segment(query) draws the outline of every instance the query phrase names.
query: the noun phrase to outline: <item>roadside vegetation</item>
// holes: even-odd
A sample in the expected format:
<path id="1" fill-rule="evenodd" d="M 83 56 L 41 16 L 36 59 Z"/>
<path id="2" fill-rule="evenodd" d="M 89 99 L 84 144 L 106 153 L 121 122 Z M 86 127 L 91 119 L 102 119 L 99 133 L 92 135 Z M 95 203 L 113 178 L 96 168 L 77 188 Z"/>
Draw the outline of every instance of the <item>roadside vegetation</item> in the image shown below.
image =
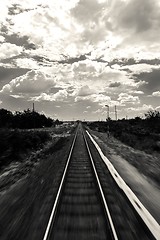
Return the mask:
<path id="1" fill-rule="evenodd" d="M 0 128 L 12 128 L 28 129 L 35 128 L 50 127 L 55 124 L 55 121 L 50 118 L 47 117 L 43 114 L 39 114 L 38 112 L 32 111 L 29 109 L 22 111 L 24 112 L 17 111 L 14 113 L 5 109 L 0 109 Z"/>
<path id="2" fill-rule="evenodd" d="M 0 109 L 0 169 L 6 166 L 12 162 L 19 161 L 17 162 L 25 161 L 25 157 L 32 152 L 42 148 L 44 144 L 48 141 L 52 139 L 53 132 L 53 128 L 54 128 L 63 124 L 58 119 L 56 120 L 47 117 L 43 114 L 39 114 L 38 112 L 32 111 L 28 109 L 21 112 L 18 111 L 14 113 L 5 109 Z"/>
<path id="3" fill-rule="evenodd" d="M 148 111 L 145 115 L 143 119 L 139 117 L 137 117 L 133 119 L 124 119 L 116 121 L 109 119 L 105 122 L 96 122 L 88 123 L 89 127 L 93 130 L 96 130 L 102 132 L 106 132 L 107 134 L 108 127 L 109 125 L 109 130 L 112 135 L 119 140 L 124 143 L 136 149 L 144 151 L 151 154 L 154 153 L 160 153 L 160 112 L 156 111 Z"/>
<path id="4" fill-rule="evenodd" d="M 43 131 L 22 131 L 17 129 L 13 130 L 7 129 L 0 129 L 0 169 L 8 164 L 13 161 L 24 161 L 26 154 L 41 148 L 47 141 L 51 140 L 51 136 L 50 136 L 49 132 Z"/>

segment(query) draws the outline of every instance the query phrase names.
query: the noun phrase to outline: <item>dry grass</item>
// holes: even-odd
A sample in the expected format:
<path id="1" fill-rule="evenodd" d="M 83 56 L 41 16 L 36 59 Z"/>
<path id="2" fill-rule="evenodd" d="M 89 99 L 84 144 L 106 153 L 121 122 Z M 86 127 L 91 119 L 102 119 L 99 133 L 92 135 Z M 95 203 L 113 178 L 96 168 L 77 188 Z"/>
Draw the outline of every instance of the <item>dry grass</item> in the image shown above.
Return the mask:
<path id="1" fill-rule="evenodd" d="M 96 131 L 92 131 L 93 134 L 102 140 L 102 143 L 107 144 L 108 154 L 110 155 L 112 154 L 111 149 L 113 149 L 115 153 L 115 154 L 120 156 L 126 160 L 131 164 L 137 168 L 139 172 L 150 178 L 152 180 L 159 186 L 160 186 L 160 177 L 159 179 L 160 173 L 160 155 L 157 151 L 153 154 L 149 154 L 143 151 L 135 149 L 132 147 L 128 146 L 115 138 L 112 135 L 108 140 L 106 133 L 101 133 Z"/>

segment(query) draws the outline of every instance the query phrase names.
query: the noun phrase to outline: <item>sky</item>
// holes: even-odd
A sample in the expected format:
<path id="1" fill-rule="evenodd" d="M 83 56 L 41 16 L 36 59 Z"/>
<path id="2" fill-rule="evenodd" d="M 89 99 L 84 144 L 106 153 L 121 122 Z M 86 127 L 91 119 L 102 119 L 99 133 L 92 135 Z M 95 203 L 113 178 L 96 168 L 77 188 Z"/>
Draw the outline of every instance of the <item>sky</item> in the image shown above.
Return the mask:
<path id="1" fill-rule="evenodd" d="M 115 120 L 115 107 L 116 105 L 118 118 L 132 118 L 138 116 L 143 117 L 146 112 L 150 110 L 160 110 L 160 0 L 51 0 L 0 0 L 0 29 L 0 108 L 4 108 L 12 111 L 21 111 L 28 108 L 32 109 L 33 101 L 36 111 L 54 119 L 67 120 L 105 120 L 107 117 L 108 105 L 109 107 L 109 116 Z"/>

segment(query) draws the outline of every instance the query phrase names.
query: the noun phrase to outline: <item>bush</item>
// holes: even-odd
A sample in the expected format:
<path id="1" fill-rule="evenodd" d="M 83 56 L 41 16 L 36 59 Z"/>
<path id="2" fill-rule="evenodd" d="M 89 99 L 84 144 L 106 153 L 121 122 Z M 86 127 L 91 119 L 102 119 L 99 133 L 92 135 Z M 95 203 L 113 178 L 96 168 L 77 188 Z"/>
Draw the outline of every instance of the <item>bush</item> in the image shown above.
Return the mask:
<path id="1" fill-rule="evenodd" d="M 13 130 L 3 129 L 1 130 L 0 131 L 0 150 L 1 148 L 0 157 L 0 167 L 9 163 L 13 160 L 19 161 L 23 161 L 23 157 L 28 151 L 35 150 L 39 148 L 47 141 L 51 139 L 51 138 L 48 132 L 42 131 L 29 131 Z"/>
<path id="2" fill-rule="evenodd" d="M 51 118 L 47 118 L 44 114 L 39 114 L 38 112 L 34 112 L 29 109 L 25 110 L 22 112 L 18 112 L 18 111 L 14 114 L 11 112 L 5 109 L 0 109 L 0 128 L 13 128 L 28 129 L 35 128 L 50 127 L 53 125 L 53 121 Z"/>
<path id="3" fill-rule="evenodd" d="M 157 112 L 149 112 L 145 120 L 138 117 L 134 119 L 128 119 L 130 120 L 122 119 L 123 120 L 114 121 L 110 120 L 109 122 L 94 122 L 89 124 L 89 127 L 94 130 L 97 130 L 103 132 L 107 132 L 107 127 L 109 124 L 110 133 L 115 137 L 124 143 L 136 149 L 142 150 L 151 153 L 155 151 L 156 151 L 160 152 L 160 140 L 160 116 L 159 112 L 155 111 Z"/>

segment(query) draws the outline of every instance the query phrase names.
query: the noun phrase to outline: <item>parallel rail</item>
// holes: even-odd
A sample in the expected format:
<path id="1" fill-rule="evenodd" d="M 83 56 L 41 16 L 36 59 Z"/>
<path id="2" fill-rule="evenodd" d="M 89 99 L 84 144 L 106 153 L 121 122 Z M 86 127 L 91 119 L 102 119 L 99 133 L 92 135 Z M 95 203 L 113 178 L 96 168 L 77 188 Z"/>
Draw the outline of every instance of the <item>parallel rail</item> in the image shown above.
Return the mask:
<path id="1" fill-rule="evenodd" d="M 49 240 L 51 235 L 52 230 L 54 227 L 54 223 L 56 216 L 58 213 L 57 209 L 58 209 L 62 195 L 62 190 L 67 177 L 68 168 L 71 160 L 72 160 L 72 155 L 75 145 L 77 136 L 79 129 L 77 129 L 71 148 L 66 164 L 61 181 L 59 187 L 57 194 L 51 213 L 47 226 L 43 239 L 44 240 Z M 84 133 L 82 130 L 84 140 L 88 154 L 89 159 L 91 163 L 93 169 L 90 171 L 94 172 L 94 177 L 97 184 L 97 188 L 99 188 L 96 190 L 98 195 L 100 194 L 102 202 L 100 200 L 99 204 L 103 204 L 102 208 L 105 209 L 105 213 L 104 214 L 107 218 L 106 223 L 106 229 L 108 228 L 107 232 L 111 232 L 107 235 L 107 239 L 114 240 L 118 240 L 117 234 L 111 217 L 103 192 L 94 163 L 88 144 Z M 107 225 L 109 222 L 109 226 L 107 226 Z M 109 234 L 109 238 L 108 236 Z"/>
<path id="2" fill-rule="evenodd" d="M 150 232 L 146 235 L 142 233 L 142 239 L 140 235 L 139 238 L 131 238 L 130 234 L 126 235 L 120 234 L 116 228 L 117 221 L 115 215 L 113 218 L 112 214 L 114 214 L 114 208 L 110 210 L 110 205 L 108 205 L 108 199 L 106 200 L 107 195 L 109 195 L 106 189 L 106 185 L 112 184 L 113 179 L 110 174 L 111 181 L 107 179 L 104 172 L 103 161 L 94 160 L 97 155 L 95 154 L 95 150 L 92 145 L 92 152 L 91 149 L 91 140 L 89 144 L 89 138 L 85 134 L 80 124 L 79 125 L 72 143 L 68 158 L 66 164 L 53 206 L 45 232 L 43 240 L 57 239 L 59 240 L 63 239 L 68 240 L 73 239 L 77 240 L 82 239 L 106 239 L 111 240 L 134 239 L 138 239 L 151 240 L 155 239 Z M 78 236 L 75 232 L 73 236 L 69 239 L 68 235 L 57 237 L 58 235 L 54 238 L 56 230 L 56 226 L 58 226 L 59 217 L 64 215 L 72 209 L 72 204 L 76 205 L 76 212 L 70 212 L 73 218 L 80 214 L 80 218 L 74 218 L 78 220 L 80 228 L 83 226 L 82 232 L 86 233 L 86 237 L 83 235 Z M 97 209 L 103 209 L 97 214 L 101 213 L 102 217 L 98 215 L 98 218 L 95 214 L 95 221 L 98 221 L 98 224 L 102 226 L 103 230 L 101 231 L 103 232 L 102 237 L 92 236 L 92 238 L 88 238 L 87 235 L 88 233 L 87 226 L 84 226 L 83 217 L 88 213 L 93 220 L 93 214 L 92 209 L 94 212 L 95 205 L 90 209 L 85 206 L 83 198 L 86 199 L 92 198 L 91 197 L 92 192 L 94 192 L 95 203 L 99 205 Z M 138 224 L 141 224 L 141 220 L 139 220 L 139 216 L 134 216 L 134 209 L 131 214 L 134 222 L 138 221 Z M 83 180 L 83 177 L 87 179 L 90 185 L 94 185 L 90 189 L 86 187 L 85 180 Z M 69 203 L 69 209 L 64 208 L 66 198 Z M 145 225 L 142 232 L 149 231 Z M 77 208 L 83 204 L 82 212 Z M 63 229 L 65 226 L 65 221 L 61 220 Z M 79 187 L 80 194 L 76 195 Z M 72 225 L 68 231 L 72 231 Z M 76 231 L 76 227 L 73 225 L 74 231 Z M 67 225 L 69 220 L 66 220 L 66 227 Z M 114 200 L 114 205 L 116 205 L 116 200 Z M 87 222 L 90 227 L 91 222 Z M 80 152 L 77 155 L 76 150 Z M 133 207 L 129 205 L 128 209 Z M 113 191 L 112 186 L 109 186 Z M 77 197 L 74 200 L 74 195 Z M 132 228 L 130 231 L 132 235 Z M 78 146 L 79 143 L 82 146 Z M 80 159 L 76 157 L 78 155 Z M 115 183 L 117 187 L 118 189 L 117 183 Z M 121 191 L 117 194 L 121 194 Z M 128 206 L 128 203 L 124 203 Z M 84 154 L 85 150 L 87 152 Z M 88 204 L 88 199 L 86 204 Z M 127 223 L 129 227 L 130 224 Z M 137 232 L 141 232 L 141 230 Z"/>

